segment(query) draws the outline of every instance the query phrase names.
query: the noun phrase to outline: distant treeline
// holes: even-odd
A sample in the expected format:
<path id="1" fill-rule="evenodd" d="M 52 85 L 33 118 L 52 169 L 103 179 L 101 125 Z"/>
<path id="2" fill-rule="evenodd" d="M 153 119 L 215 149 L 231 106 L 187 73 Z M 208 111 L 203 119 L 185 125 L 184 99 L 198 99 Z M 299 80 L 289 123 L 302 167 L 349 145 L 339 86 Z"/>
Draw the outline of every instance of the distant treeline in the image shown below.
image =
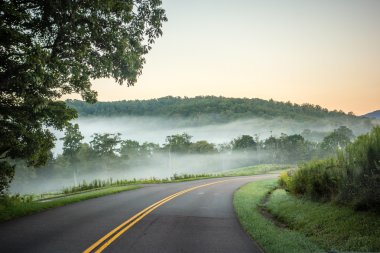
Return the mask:
<path id="1" fill-rule="evenodd" d="M 251 99 L 247 98 L 230 98 L 210 96 L 200 96 L 192 98 L 167 96 L 162 98 L 146 100 L 137 100 L 106 102 L 100 102 L 93 104 L 86 103 L 78 100 L 67 100 L 67 104 L 71 107 L 77 110 L 80 116 L 151 116 L 178 117 L 198 119 L 207 119 L 214 122 L 220 122 L 252 117 L 259 117 L 269 119 L 281 117 L 298 120 L 312 120 L 325 118 L 328 119 L 335 118 L 344 119 L 347 121 L 364 120 L 355 116 L 351 113 L 346 114 L 342 111 L 330 111 L 318 105 L 306 104 L 301 105 L 289 102 L 277 102 L 272 100 L 266 100 L 255 98 Z"/>

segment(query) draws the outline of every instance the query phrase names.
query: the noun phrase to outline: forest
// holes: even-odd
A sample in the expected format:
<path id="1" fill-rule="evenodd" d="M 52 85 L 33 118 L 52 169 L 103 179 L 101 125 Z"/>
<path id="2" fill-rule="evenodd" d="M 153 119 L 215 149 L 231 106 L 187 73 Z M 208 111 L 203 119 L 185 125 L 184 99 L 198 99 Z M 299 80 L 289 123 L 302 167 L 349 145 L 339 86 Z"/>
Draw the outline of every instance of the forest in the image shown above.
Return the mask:
<path id="1" fill-rule="evenodd" d="M 189 118 L 207 123 L 213 122 L 218 123 L 239 119 L 255 117 L 270 119 L 281 117 L 288 119 L 292 119 L 305 121 L 327 119 L 334 121 L 338 120 L 343 122 L 364 121 L 370 125 L 371 123 L 370 119 L 364 119 L 356 116 L 352 113 L 346 113 L 336 110 L 330 111 L 318 105 L 306 104 L 301 105 L 289 102 L 280 102 L 272 100 L 265 100 L 257 98 L 231 98 L 211 96 L 198 96 L 193 98 L 168 96 L 162 98 L 146 100 L 128 100 L 108 102 L 99 102 L 92 104 L 77 100 L 66 100 L 68 106 L 75 109 L 80 116 L 108 116 L 158 116 Z"/>

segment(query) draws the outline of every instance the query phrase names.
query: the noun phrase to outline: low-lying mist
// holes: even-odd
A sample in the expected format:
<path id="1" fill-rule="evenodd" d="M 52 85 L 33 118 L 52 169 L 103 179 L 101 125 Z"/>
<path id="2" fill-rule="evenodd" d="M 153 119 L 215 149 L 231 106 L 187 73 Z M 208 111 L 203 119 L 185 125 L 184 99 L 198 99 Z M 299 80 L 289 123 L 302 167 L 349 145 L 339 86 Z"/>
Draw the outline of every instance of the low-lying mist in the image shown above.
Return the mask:
<path id="1" fill-rule="evenodd" d="M 317 158 L 321 156 L 320 148 L 318 143 L 326 136 L 341 125 L 345 125 L 352 129 L 355 136 L 370 131 L 368 125 L 359 121 L 349 122 L 323 120 L 303 122 L 282 118 L 272 119 L 254 118 L 219 124 L 205 124 L 187 119 L 175 118 L 141 117 L 97 117 L 89 118 L 83 117 L 71 123 L 79 124 L 79 129 L 84 138 L 81 143 L 87 143 L 76 155 L 77 162 L 68 157 L 60 156 L 62 152 L 62 138 L 65 133 L 55 131 L 58 140 L 51 163 L 35 169 L 24 166 L 16 166 L 15 178 L 11 185 L 10 192 L 15 193 L 38 193 L 61 190 L 62 188 L 72 186 L 84 180 L 88 182 L 97 179 L 122 179 L 167 178 L 175 174 L 194 174 L 213 173 L 240 167 L 264 163 L 296 163 L 304 160 Z M 126 158 L 120 154 L 112 152 L 112 156 L 103 156 L 95 153 L 90 144 L 95 134 L 104 134 L 107 133 L 120 133 L 121 140 L 134 140 L 142 145 L 146 142 L 157 144 L 154 152 L 146 151 L 144 155 Z M 212 152 L 199 154 L 188 152 L 168 152 L 166 137 L 186 132 L 190 136 L 193 143 L 201 140 L 205 140 L 214 147 Z M 262 146 L 254 150 L 246 151 L 233 150 L 229 144 L 236 138 L 243 135 L 250 135 Z M 296 136 L 297 144 L 291 139 L 285 139 L 287 144 L 272 144 L 272 151 L 262 142 L 270 137 L 278 137 L 283 134 L 290 136 L 294 134 L 301 134 L 306 141 L 301 140 Z M 230 146 L 224 150 L 223 146 Z M 278 138 L 277 142 L 284 141 Z"/>
<path id="2" fill-rule="evenodd" d="M 136 179 L 161 178 L 169 178 L 175 174 L 210 174 L 217 173 L 236 168 L 257 164 L 259 164 L 271 154 L 263 151 L 252 154 L 251 152 L 227 152 L 211 154 L 192 154 L 158 153 L 154 154 L 148 158 L 142 159 L 135 159 L 120 161 L 116 164 L 111 160 L 103 164 L 89 162 L 88 168 L 78 168 L 79 164 L 73 164 L 70 169 L 65 171 L 58 176 L 49 176 L 48 172 L 39 176 L 32 176 L 27 179 L 18 177 L 18 172 L 21 168 L 16 168 L 16 177 L 12 184 L 10 189 L 12 193 L 41 193 L 61 190 L 66 187 L 75 185 L 75 181 L 79 183 L 84 181 L 89 182 L 95 179 L 99 179 L 103 180 L 112 178 L 113 180 L 122 179 L 126 179 L 131 180 Z M 74 171 L 78 172 L 74 176 Z"/>
<path id="3" fill-rule="evenodd" d="M 371 129 L 363 122 L 333 122 L 321 120 L 315 121 L 302 122 L 294 120 L 281 118 L 273 119 L 255 118 L 233 121 L 228 123 L 218 124 L 210 124 L 204 125 L 200 123 L 195 123 L 188 119 L 177 118 L 139 117 L 87 117 L 79 118 L 73 122 L 79 125 L 81 133 L 85 137 L 84 141 L 89 142 L 93 133 L 121 133 L 123 139 L 130 139 L 142 142 L 151 142 L 159 144 L 164 144 L 166 136 L 185 132 L 193 137 L 193 141 L 204 140 L 216 144 L 221 144 L 229 142 L 238 136 L 245 134 L 256 136 L 260 139 L 265 139 L 272 135 L 279 136 L 283 133 L 290 135 L 293 134 L 300 134 L 306 129 L 310 130 L 311 134 L 303 136 L 307 139 L 318 142 L 322 140 L 325 135 L 340 126 L 345 125 L 354 131 L 354 135 L 359 135 L 369 131 Z M 54 132 L 58 138 L 54 152 L 56 154 L 61 153 L 62 147 L 62 142 L 58 139 L 63 136 L 63 132 Z"/>

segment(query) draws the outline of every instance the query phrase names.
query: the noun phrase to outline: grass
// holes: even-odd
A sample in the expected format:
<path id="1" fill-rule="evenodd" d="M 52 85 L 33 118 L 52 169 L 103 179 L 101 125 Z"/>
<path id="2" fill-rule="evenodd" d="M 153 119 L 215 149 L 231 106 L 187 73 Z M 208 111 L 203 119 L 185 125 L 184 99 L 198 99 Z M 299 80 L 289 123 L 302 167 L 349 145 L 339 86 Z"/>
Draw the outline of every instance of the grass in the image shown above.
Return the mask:
<path id="1" fill-rule="evenodd" d="M 11 197 L 7 197 L 4 201 L 0 202 L 0 222 L 31 214 L 52 208 L 61 206 L 77 202 L 88 199 L 95 198 L 124 191 L 140 188 L 140 186 L 134 185 L 128 185 L 126 186 L 117 186 L 109 187 L 93 191 L 68 196 L 48 201 L 43 202 L 39 201 L 26 201 L 23 199 Z"/>
<path id="2" fill-rule="evenodd" d="M 255 175 L 271 173 L 277 173 L 286 169 L 288 169 L 292 167 L 292 165 L 288 165 L 270 164 L 262 164 L 258 165 L 246 167 L 245 167 L 229 170 L 218 173 L 218 175 L 223 176 L 244 176 Z"/>
<path id="3" fill-rule="evenodd" d="M 139 184 L 162 183 L 179 182 L 188 181 L 218 177 L 217 175 L 203 174 L 175 174 L 171 177 L 162 179 L 154 178 L 135 180 L 119 180 L 113 181 L 112 179 L 102 180 L 94 180 L 88 183 L 85 181 L 78 185 L 73 187 L 68 187 L 59 192 L 34 195 L 29 195 L 21 196 L 17 195 L 13 196 L 6 196 L 0 199 L 0 222 L 5 221 L 46 210 L 52 208 L 57 207 L 84 200 L 103 196 L 129 190 L 140 188 Z"/>
<path id="4" fill-rule="evenodd" d="M 213 174 L 175 174 L 168 178 L 159 179 L 154 177 L 147 179 L 119 180 L 114 180 L 111 178 L 104 180 L 94 180 L 90 182 L 83 182 L 76 186 L 64 188 L 61 192 L 53 192 L 35 195 L 13 196 L 7 196 L 0 200 L 0 222 L 8 220 L 60 206 L 88 199 L 116 193 L 123 191 L 139 188 L 138 184 L 150 184 L 179 182 L 221 177 L 232 176 L 238 176 L 257 175 L 280 170 L 288 167 L 289 166 L 277 165 L 257 165 L 255 166 L 240 168 Z"/>
<path id="5" fill-rule="evenodd" d="M 358 136 L 354 142 L 349 144 L 343 149 L 337 150 L 336 155 L 326 159 L 308 162 L 301 164 L 298 169 L 281 175 L 280 180 L 280 185 L 290 192 L 295 195 L 302 195 L 314 200 L 335 202 L 352 208 L 356 210 L 371 210 L 380 214 L 380 127 L 374 127 L 370 132 L 364 135 Z"/>
<path id="6" fill-rule="evenodd" d="M 165 183 L 178 182 L 195 180 L 200 179 L 205 179 L 215 177 L 215 175 L 207 174 L 179 174 L 175 173 L 172 177 L 166 178 L 158 178 L 152 177 L 147 179 L 119 180 L 114 180 L 111 178 L 104 180 L 96 179 L 88 183 L 84 181 L 77 186 L 69 187 L 64 188 L 62 192 L 64 194 L 68 194 L 102 188 L 112 186 L 120 186 L 140 184 L 154 184 Z"/>
<path id="7" fill-rule="evenodd" d="M 161 178 L 161 179 L 153 177 L 146 179 L 118 180 L 114 180 L 111 178 L 100 180 L 102 179 L 96 179 L 89 182 L 83 181 L 77 185 L 63 188 L 61 191 L 55 192 L 50 192 L 39 194 L 28 194 L 21 196 L 21 198 L 35 201 L 48 200 L 65 197 L 72 195 L 85 193 L 110 187 L 122 186 L 142 184 L 154 184 L 167 183 L 188 181 L 218 177 L 218 176 L 210 174 L 175 174 L 169 178 Z"/>
<path id="8" fill-rule="evenodd" d="M 275 187 L 277 183 L 277 179 L 271 179 L 269 180 L 263 180 L 251 183 L 244 186 L 234 193 L 234 206 L 238 217 L 243 227 L 250 236 L 268 253 L 277 253 L 290 252 L 299 253 L 322 252 L 323 250 L 310 240 L 302 233 L 286 229 L 279 228 L 261 214 L 257 206 L 266 193 Z"/>
<path id="9" fill-rule="evenodd" d="M 376 252 L 380 252 L 380 215 L 369 212 L 357 212 L 348 207 L 340 206 L 329 203 L 322 203 L 316 202 L 303 198 L 299 198 L 292 195 L 281 189 L 274 191 L 269 199 L 267 206 L 271 213 L 290 226 L 290 228 L 307 235 L 311 240 L 329 251 L 347 251 Z"/>
<path id="10" fill-rule="evenodd" d="M 114 180 L 111 178 L 103 180 L 98 179 L 88 182 L 84 181 L 80 183 L 76 186 L 68 187 L 64 188 L 61 192 L 49 193 L 45 193 L 37 195 L 29 195 L 28 197 L 32 198 L 32 200 L 38 200 L 51 199 L 58 198 L 75 194 L 88 192 L 94 190 L 102 189 L 105 187 L 116 186 L 120 186 L 142 184 L 153 184 L 168 183 L 190 181 L 202 179 L 216 178 L 220 177 L 239 176 L 243 176 L 256 175 L 270 173 L 277 173 L 282 170 L 290 168 L 291 167 L 287 165 L 265 164 L 263 165 L 258 165 L 240 168 L 219 172 L 212 174 L 180 174 L 174 173 L 171 177 L 165 178 L 157 178 L 153 177 L 145 179 L 140 179 L 124 180 L 122 179 Z"/>

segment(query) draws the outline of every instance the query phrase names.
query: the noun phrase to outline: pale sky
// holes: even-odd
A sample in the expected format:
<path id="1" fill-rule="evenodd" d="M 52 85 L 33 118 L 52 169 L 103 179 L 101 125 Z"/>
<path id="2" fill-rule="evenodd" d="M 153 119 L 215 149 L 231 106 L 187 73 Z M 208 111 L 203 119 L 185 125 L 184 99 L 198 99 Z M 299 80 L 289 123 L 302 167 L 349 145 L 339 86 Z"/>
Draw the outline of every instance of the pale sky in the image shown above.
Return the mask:
<path id="1" fill-rule="evenodd" d="M 93 81 L 94 87 L 99 93 L 98 100 L 103 101 L 156 98 L 169 95 L 178 96 L 216 95 L 216 96 L 258 98 L 293 102 L 318 104 L 329 109 L 341 109 L 346 112 L 352 111 L 358 115 L 380 109 L 380 0 L 228 0 L 163 0 L 163 6 L 167 13 L 168 20 L 163 27 L 163 36 L 157 40 L 150 52 L 146 57 L 147 62 L 135 87 L 119 86 L 112 80 L 103 79 Z"/>

